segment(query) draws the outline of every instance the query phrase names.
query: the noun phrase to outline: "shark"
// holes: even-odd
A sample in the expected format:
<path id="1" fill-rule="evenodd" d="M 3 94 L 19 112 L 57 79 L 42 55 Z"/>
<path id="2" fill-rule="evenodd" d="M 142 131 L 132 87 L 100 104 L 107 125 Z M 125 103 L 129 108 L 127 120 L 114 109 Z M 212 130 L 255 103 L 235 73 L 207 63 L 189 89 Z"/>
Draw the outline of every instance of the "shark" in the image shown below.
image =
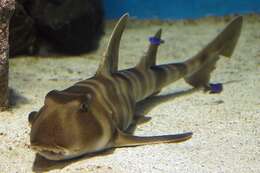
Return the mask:
<path id="1" fill-rule="evenodd" d="M 222 57 L 231 57 L 240 36 L 243 20 L 242 16 L 239 16 L 234 19 L 208 44 L 195 55 L 185 61 L 178 63 L 172 63 L 160 65 L 156 65 L 156 56 L 159 45 L 164 41 L 161 38 L 162 29 L 159 29 L 151 39 L 147 50 L 135 67 L 123 70 L 118 70 L 119 47 L 122 34 L 126 27 L 129 15 L 125 14 L 118 21 L 112 33 L 107 47 L 103 56 L 100 64 L 94 76 L 85 80 L 80 81 L 69 87 L 63 90 L 53 90 L 47 93 L 44 100 L 44 104 L 38 111 L 34 111 L 29 114 L 28 119 L 31 127 L 30 136 L 30 145 L 31 149 L 48 160 L 65 160 L 75 158 L 84 155 L 118 147 L 127 147 L 151 144 L 164 143 L 175 143 L 185 141 L 192 137 L 192 132 L 186 132 L 179 134 L 173 134 L 157 136 L 137 136 L 129 132 L 132 126 L 148 122 L 151 118 L 141 115 L 136 115 L 135 111 L 137 103 L 149 97 L 157 94 L 166 86 L 177 80 L 182 78 L 194 88 L 202 88 L 206 90 L 210 90 L 210 74 L 215 69 L 217 61 Z"/>

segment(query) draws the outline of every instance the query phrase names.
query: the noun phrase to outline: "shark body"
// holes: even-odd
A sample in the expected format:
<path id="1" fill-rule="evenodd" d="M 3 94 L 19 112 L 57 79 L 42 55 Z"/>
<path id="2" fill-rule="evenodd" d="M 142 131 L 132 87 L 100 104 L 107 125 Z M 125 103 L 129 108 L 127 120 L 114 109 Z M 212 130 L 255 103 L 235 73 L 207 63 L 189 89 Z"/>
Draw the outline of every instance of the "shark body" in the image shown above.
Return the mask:
<path id="1" fill-rule="evenodd" d="M 129 128 L 133 125 L 148 121 L 149 119 L 143 116 L 136 116 L 135 111 L 136 103 L 148 97 L 159 93 L 162 88 L 175 81 L 184 77 L 187 83 L 195 87 L 209 88 L 210 73 L 214 70 L 217 61 L 221 55 L 228 57 L 232 55 L 236 44 L 240 35 L 242 24 L 242 16 L 237 17 L 226 26 L 223 31 L 196 55 L 182 63 L 174 63 L 162 65 L 156 65 L 156 55 L 159 43 L 151 42 L 146 53 L 136 67 L 129 69 L 118 71 L 118 55 L 120 40 L 127 23 L 128 16 L 126 13 L 119 21 L 115 27 L 102 60 L 94 77 L 76 83 L 72 86 L 62 91 L 53 90 L 46 95 L 44 106 L 37 112 L 31 112 L 29 116 L 29 121 L 31 125 L 30 141 L 32 149 L 44 157 L 51 160 L 62 160 L 74 158 L 86 154 L 96 152 L 111 148 L 132 146 L 168 142 L 180 142 L 191 138 L 193 132 L 189 132 L 181 134 L 145 137 L 139 136 L 135 136 L 128 132 Z M 161 38 L 161 29 L 156 32 L 153 38 L 159 42 Z"/>

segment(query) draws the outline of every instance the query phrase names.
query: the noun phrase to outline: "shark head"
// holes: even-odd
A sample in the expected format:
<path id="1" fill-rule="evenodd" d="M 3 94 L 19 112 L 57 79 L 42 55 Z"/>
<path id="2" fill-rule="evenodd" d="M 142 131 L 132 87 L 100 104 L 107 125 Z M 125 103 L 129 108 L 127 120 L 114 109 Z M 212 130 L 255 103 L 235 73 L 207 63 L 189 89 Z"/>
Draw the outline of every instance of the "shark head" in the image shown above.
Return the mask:
<path id="1" fill-rule="evenodd" d="M 73 158 L 84 154 L 94 152 L 104 148 L 108 141 L 106 132 L 104 132 L 102 123 L 97 118 L 96 114 L 102 114 L 101 110 L 96 109 L 97 106 L 95 101 L 95 97 L 89 93 L 90 94 L 73 94 L 55 90 L 48 93 L 45 98 L 44 105 L 38 112 L 33 112 L 29 114 L 29 121 L 31 125 L 31 129 L 30 138 L 31 148 L 44 157 L 50 160 L 61 160 Z"/>

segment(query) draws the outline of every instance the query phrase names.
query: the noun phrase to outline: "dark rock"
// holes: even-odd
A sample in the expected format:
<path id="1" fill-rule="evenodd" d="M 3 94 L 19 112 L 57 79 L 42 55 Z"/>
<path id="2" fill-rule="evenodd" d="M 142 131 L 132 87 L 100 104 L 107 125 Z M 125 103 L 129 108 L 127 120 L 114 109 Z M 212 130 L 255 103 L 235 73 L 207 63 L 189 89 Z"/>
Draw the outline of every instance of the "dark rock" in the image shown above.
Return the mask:
<path id="1" fill-rule="evenodd" d="M 52 51 L 64 54 L 82 54 L 96 49 L 104 30 L 102 0 L 50 0 L 17 0 L 17 3 L 20 3 L 23 8 L 18 8 L 21 10 L 15 13 L 20 15 L 14 15 L 11 25 L 12 35 L 10 35 L 10 40 L 13 40 L 13 51 L 12 55 L 23 53 L 23 52 L 32 53 L 38 52 L 43 43 L 46 44 L 54 50 Z M 24 34 L 19 41 L 18 37 L 22 29 Z M 20 21 L 26 21 L 28 25 L 22 26 L 26 24 Z M 21 46 L 20 42 L 26 43 Z M 22 28 L 19 30 L 15 28 Z M 31 33 L 28 35 L 25 33 Z"/>
<path id="2" fill-rule="evenodd" d="M 10 50 L 10 55 L 11 57 L 18 54 L 31 54 L 35 52 L 36 50 L 36 32 L 33 19 L 29 16 L 22 5 L 18 3 L 16 3 L 15 8 L 16 9 L 10 22 L 10 34 L 9 38 Z"/>
<path id="3" fill-rule="evenodd" d="M 0 111 L 5 110 L 8 106 L 8 97 L 9 93 L 8 88 L 8 81 L 9 63 L 8 58 L 9 58 L 8 54 L 9 48 L 8 40 L 9 32 L 9 23 L 10 19 L 13 14 L 15 6 L 15 1 L 13 0 L 7 0 L 3 1 L 0 1 Z"/>

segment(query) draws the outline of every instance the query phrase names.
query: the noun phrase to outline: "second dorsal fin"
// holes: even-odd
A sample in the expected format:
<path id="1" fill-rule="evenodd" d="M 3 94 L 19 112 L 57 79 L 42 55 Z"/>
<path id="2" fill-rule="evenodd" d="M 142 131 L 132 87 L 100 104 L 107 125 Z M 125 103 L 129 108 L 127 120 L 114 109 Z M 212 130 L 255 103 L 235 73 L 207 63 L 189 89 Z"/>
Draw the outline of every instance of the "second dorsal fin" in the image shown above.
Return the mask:
<path id="1" fill-rule="evenodd" d="M 103 56 L 102 62 L 101 62 L 97 71 L 97 74 L 109 75 L 112 73 L 116 72 L 118 69 L 118 64 L 119 48 L 121 37 L 127 23 L 128 18 L 128 14 L 124 14 L 119 20 L 116 25 L 113 31 L 108 44 L 106 51 Z"/>
<path id="2" fill-rule="evenodd" d="M 162 29 L 159 29 L 155 34 L 154 36 L 149 38 L 150 44 L 148 48 L 148 50 L 144 56 L 142 58 L 137 66 L 137 67 L 144 68 L 150 68 L 150 67 L 155 65 L 156 63 L 156 56 L 158 48 L 161 43 L 163 43 L 163 40 L 162 42 L 161 37 Z"/>

